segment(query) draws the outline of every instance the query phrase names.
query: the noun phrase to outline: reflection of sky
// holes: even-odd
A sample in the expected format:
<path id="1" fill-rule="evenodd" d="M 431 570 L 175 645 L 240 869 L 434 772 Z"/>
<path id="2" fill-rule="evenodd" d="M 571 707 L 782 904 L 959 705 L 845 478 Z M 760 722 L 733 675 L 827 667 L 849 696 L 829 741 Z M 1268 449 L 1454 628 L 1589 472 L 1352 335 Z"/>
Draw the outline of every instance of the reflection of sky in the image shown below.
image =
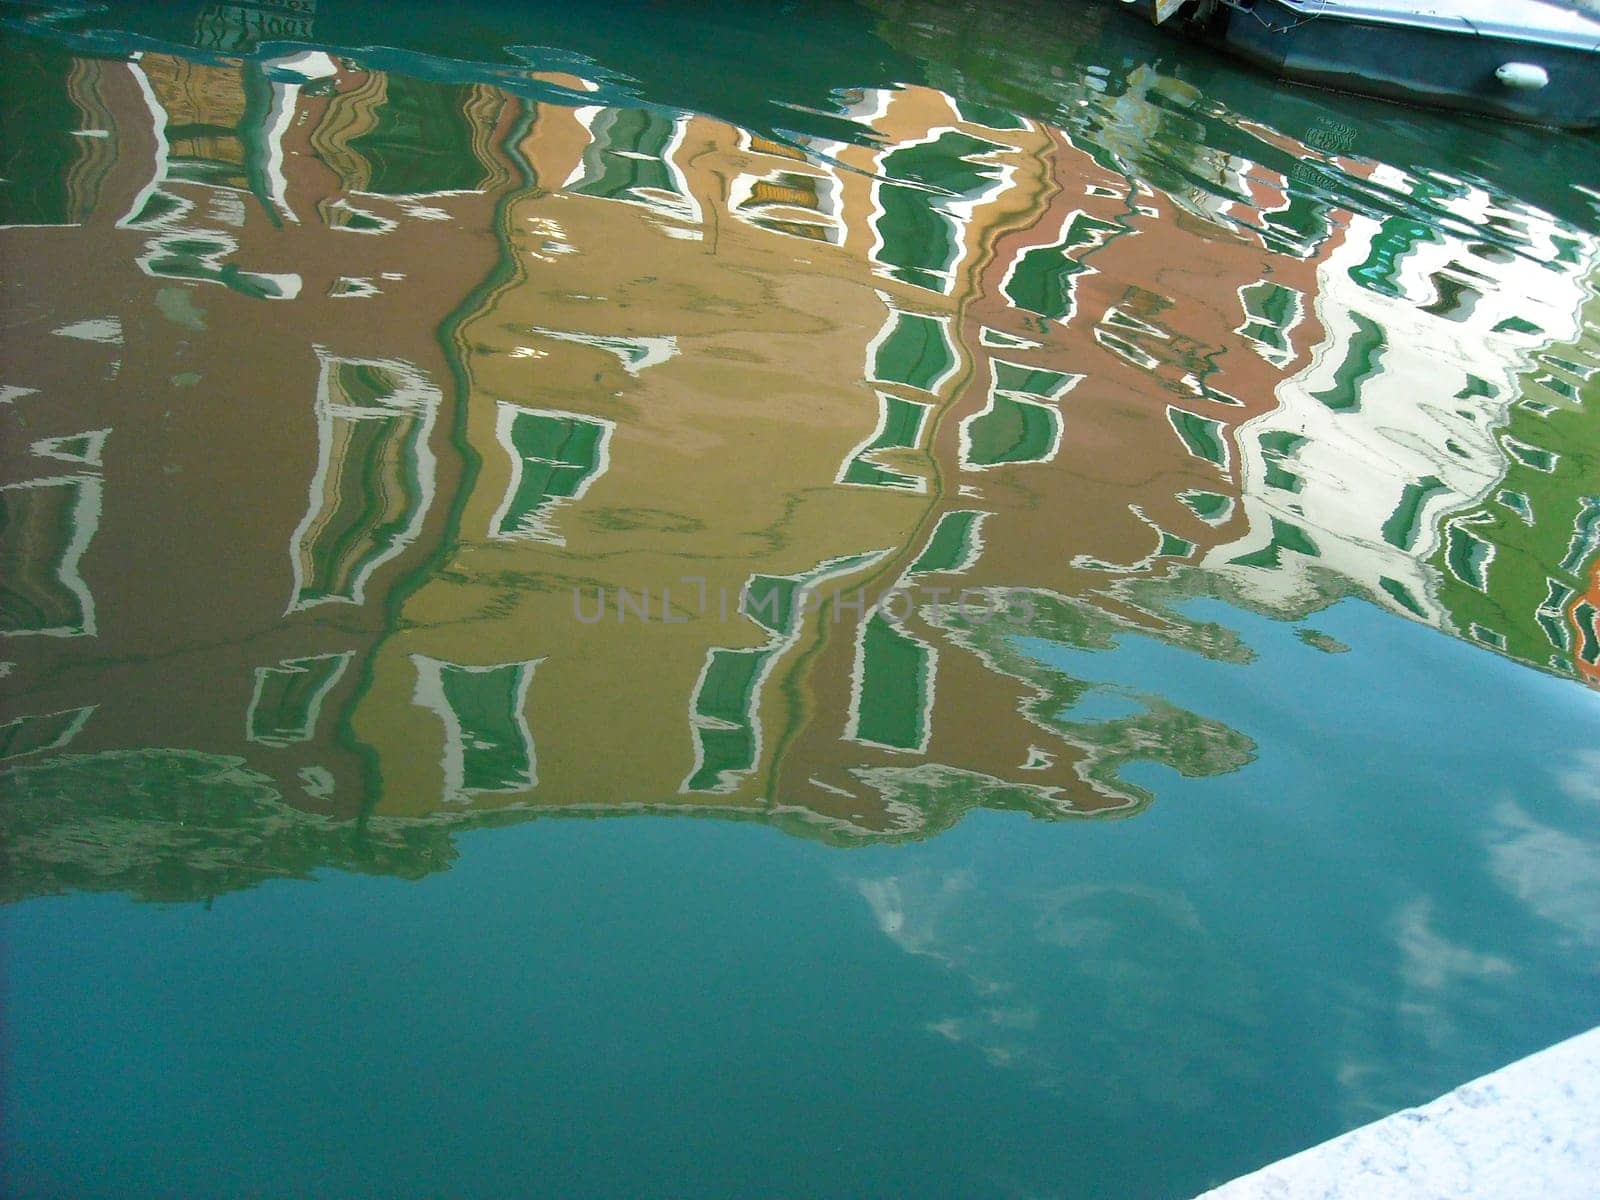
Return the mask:
<path id="1" fill-rule="evenodd" d="M 983 811 L 930 843 L 840 851 L 752 825 L 686 820 L 549 821 L 463 835 L 457 866 L 419 882 L 334 873 L 218 897 L 211 907 L 150 905 L 95 894 L 31 901 L 0 911 L 10 995 L 52 998 L 7 1012 L 10 1164 L 65 1195 L 131 1179 L 166 1181 L 169 1194 L 236 1194 L 271 1178 L 315 1178 L 328 1194 L 776 1194 L 803 1178 L 808 1195 L 1169 1196 L 1192 1193 L 1595 1024 L 1596 746 L 1600 697 L 1359 603 L 1341 603 L 1310 622 L 1353 648 L 1324 655 L 1281 624 L 1206 601 L 1191 610 L 1233 626 L 1260 656 L 1248 667 L 1216 662 L 1128 634 L 1117 651 L 1082 654 L 1031 643 L 1032 653 L 1227 720 L 1260 743 L 1259 760 L 1230 775 L 1194 780 L 1136 765 L 1160 799 L 1129 821 L 1043 822 Z"/>
<path id="2" fill-rule="evenodd" d="M 1153 809 L 1130 823 L 1074 831 L 1070 866 L 1054 860 L 1032 872 L 1013 855 L 1016 831 L 980 819 L 985 850 L 951 852 L 949 866 L 866 876 L 858 885 L 883 933 L 967 982 L 968 1000 L 957 1012 L 928 1011 L 929 1030 L 1109 1111 L 1225 1105 L 1263 1087 L 1262 1072 L 1301 1077 L 1340 1128 L 1411 1103 L 1600 1020 L 1594 952 L 1600 938 L 1600 840 L 1593 821 L 1600 797 L 1600 698 L 1349 600 L 1297 626 L 1244 613 L 1215 601 L 1193 601 L 1183 615 L 1234 628 L 1259 657 L 1249 666 L 1208 659 L 1146 636 L 1127 634 L 1111 653 L 1023 638 L 1024 653 L 1076 677 L 1165 699 L 1241 730 L 1261 747 L 1258 761 L 1222 778 L 1185 781 L 1161 767 L 1138 763 L 1127 772 L 1160 796 Z M 1295 636 L 1309 626 L 1357 648 L 1330 656 Z"/>

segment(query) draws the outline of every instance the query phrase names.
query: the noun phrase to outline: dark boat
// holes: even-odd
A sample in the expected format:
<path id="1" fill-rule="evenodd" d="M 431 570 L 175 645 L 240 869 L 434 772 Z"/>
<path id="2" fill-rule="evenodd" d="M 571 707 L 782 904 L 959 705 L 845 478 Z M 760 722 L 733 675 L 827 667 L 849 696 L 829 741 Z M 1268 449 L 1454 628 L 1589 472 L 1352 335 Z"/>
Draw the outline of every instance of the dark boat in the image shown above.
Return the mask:
<path id="1" fill-rule="evenodd" d="M 1422 105 L 1463 110 L 1521 122 L 1581 129 L 1600 127 L 1600 10 L 1589 0 L 1205 0 L 1121 0 L 1129 8 L 1159 23 L 1181 28 L 1286 79 Z"/>

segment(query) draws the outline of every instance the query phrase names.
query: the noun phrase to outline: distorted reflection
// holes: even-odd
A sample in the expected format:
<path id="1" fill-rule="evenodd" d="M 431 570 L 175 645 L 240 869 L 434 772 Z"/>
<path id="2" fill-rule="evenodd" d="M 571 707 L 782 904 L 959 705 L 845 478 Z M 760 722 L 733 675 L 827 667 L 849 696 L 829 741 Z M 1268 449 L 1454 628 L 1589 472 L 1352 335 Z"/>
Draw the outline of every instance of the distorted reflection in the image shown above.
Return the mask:
<path id="1" fill-rule="evenodd" d="M 1196 777 L 1240 770 L 1261 749 L 1220 712 L 1078 677 L 1061 663 L 1137 636 L 1236 664 L 1252 653 L 1230 630 L 1185 614 L 1197 595 L 1293 621 L 1350 596 L 1542 670 L 1600 685 L 1600 241 L 1573 222 L 1467 175 L 1414 171 L 1356 151 L 1336 127 L 1292 137 L 1144 64 L 1119 74 L 1087 56 L 1062 73 L 1031 62 L 988 98 L 923 84 L 839 85 L 803 133 L 628 97 L 580 56 L 529 50 L 525 67 L 457 65 L 314 44 L 330 6 L 289 13 L 206 5 L 189 49 L 51 40 L 19 17 L 6 26 L 11 159 L 0 201 L 9 274 L 22 282 L 4 333 L 3 601 L 9 675 L 3 728 L 13 895 L 85 887 L 183 899 L 328 865 L 419 875 L 450 861 L 449 831 L 502 813 L 679 811 L 753 817 L 838 843 L 930 836 L 978 805 L 1053 817 L 1134 813 L 1157 798 L 1123 769 L 1147 761 Z M 1508 805 L 1501 871 L 1515 890 L 1534 819 Z M 1041 920 L 1070 942 L 1095 895 L 1062 892 Z M 1148 895 L 1150 920 L 1188 920 L 1170 898 Z M 1426 911 L 1412 911 L 1408 944 L 1426 949 Z"/>

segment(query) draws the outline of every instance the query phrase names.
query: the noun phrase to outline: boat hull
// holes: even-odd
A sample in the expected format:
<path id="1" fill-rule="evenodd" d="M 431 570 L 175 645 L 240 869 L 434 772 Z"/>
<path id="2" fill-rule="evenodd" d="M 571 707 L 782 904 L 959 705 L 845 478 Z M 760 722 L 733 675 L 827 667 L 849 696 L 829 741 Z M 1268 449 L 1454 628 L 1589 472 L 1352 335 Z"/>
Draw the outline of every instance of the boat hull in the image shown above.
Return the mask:
<path id="1" fill-rule="evenodd" d="M 1228 50 L 1283 78 L 1325 87 L 1435 107 L 1468 111 L 1516 121 L 1580 129 L 1600 127 L 1600 50 L 1333 16 L 1307 18 L 1304 8 L 1274 0 L 1256 0 L 1250 12 L 1225 7 L 1208 34 Z M 1549 83 L 1535 90 L 1520 90 L 1502 83 L 1495 72 L 1509 62 L 1541 67 Z"/>

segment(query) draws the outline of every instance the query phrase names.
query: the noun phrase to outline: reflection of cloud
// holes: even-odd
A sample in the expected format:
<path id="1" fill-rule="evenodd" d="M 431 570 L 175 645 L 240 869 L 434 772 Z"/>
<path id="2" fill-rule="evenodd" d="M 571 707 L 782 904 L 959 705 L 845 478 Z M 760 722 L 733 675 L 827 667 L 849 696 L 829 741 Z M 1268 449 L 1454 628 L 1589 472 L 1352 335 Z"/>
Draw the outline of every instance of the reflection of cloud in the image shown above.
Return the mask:
<path id="1" fill-rule="evenodd" d="M 1511 973 L 1515 967 L 1504 959 L 1477 952 L 1447 939 L 1432 926 L 1433 902 L 1432 897 L 1422 896 L 1401 907 L 1394 922 L 1396 942 L 1402 956 L 1400 971 L 1409 999 L 1418 994 L 1443 990 L 1459 979 Z"/>
<path id="2" fill-rule="evenodd" d="M 1074 1089 L 1099 1110 L 1133 1116 L 1149 1106 L 1194 1110 L 1215 1103 L 1227 1087 L 1251 1086 L 1260 1058 L 1238 1052 L 1238 1038 L 1258 1024 L 1258 990 L 1182 894 L 1137 885 L 1089 884 L 1031 890 L 964 871 L 917 871 L 854 882 L 882 933 L 907 952 L 936 962 L 968 991 L 967 1002 L 926 1013 L 921 1023 L 927 1033 L 965 1047 L 994 1067 L 1025 1072 L 1037 1087 Z"/>
<path id="3" fill-rule="evenodd" d="M 1489 853 L 1491 870 L 1501 886 L 1534 913 L 1562 929 L 1571 939 L 1588 948 L 1600 948 L 1600 839 L 1572 834 L 1536 817 L 1515 800 L 1506 799 L 1493 809 Z M 1578 751 L 1570 768 L 1556 772 L 1556 783 L 1560 793 L 1588 818 L 1600 812 L 1600 751 Z"/>

